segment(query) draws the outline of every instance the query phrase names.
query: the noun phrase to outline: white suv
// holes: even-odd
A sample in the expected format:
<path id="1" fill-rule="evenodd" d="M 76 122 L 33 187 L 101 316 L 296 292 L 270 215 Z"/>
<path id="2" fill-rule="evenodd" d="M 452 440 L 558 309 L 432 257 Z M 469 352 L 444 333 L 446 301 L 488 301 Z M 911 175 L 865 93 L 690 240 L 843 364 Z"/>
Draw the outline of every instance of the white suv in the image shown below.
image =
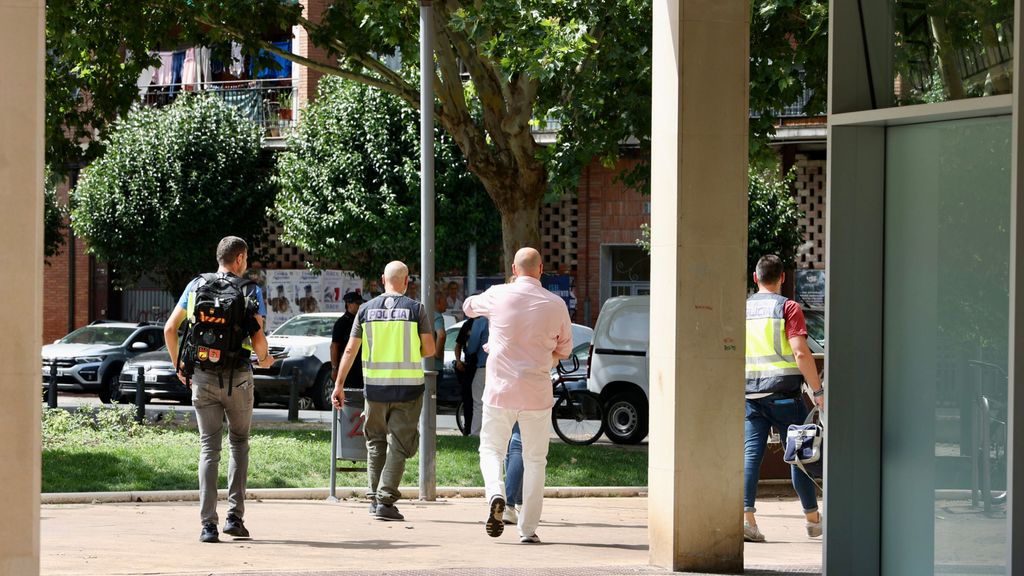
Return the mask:
<path id="1" fill-rule="evenodd" d="M 609 299 L 603 305 L 595 327 L 592 348 L 589 361 L 588 390 L 599 394 L 607 417 L 606 435 L 616 444 L 635 444 L 640 442 L 648 435 L 649 417 L 649 364 L 648 355 L 650 332 L 650 296 L 623 296 Z"/>
<path id="2" fill-rule="evenodd" d="M 254 378 L 257 403 L 269 401 L 287 402 L 292 379 L 298 380 L 301 409 L 330 410 L 333 387 L 331 376 L 330 348 L 333 327 L 342 312 L 301 314 L 293 317 L 280 326 L 267 336 L 269 352 L 275 359 L 274 365 L 265 369 L 254 366 Z"/>

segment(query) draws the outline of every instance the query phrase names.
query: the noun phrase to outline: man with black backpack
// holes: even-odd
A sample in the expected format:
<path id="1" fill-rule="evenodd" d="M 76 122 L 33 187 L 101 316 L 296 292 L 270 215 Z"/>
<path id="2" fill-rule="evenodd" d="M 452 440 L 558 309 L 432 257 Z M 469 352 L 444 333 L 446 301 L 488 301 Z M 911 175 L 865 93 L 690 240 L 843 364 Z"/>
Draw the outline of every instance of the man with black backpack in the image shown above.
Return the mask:
<path id="1" fill-rule="evenodd" d="M 223 420 L 227 417 L 229 431 L 230 457 L 228 476 L 228 513 L 223 532 L 239 538 L 249 538 L 249 533 L 243 523 L 251 419 L 254 401 L 254 390 L 251 357 L 254 353 L 260 367 L 269 368 L 273 362 L 263 330 L 266 305 L 259 285 L 241 277 L 248 267 L 246 242 L 240 238 L 229 235 L 220 241 L 217 248 L 218 272 L 201 275 L 190 282 L 163 328 L 170 357 L 177 367 L 179 379 L 190 388 L 201 438 L 199 472 L 202 542 L 218 542 L 217 481 L 222 442 Z M 187 319 L 185 333 L 179 347 L 178 330 Z"/>

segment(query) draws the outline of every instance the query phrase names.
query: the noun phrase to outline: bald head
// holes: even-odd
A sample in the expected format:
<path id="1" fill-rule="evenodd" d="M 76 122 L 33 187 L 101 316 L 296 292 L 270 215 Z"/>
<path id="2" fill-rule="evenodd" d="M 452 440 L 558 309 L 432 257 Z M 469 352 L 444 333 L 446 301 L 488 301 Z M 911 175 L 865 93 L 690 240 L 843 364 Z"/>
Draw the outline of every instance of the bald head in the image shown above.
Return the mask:
<path id="1" fill-rule="evenodd" d="M 518 250 L 515 256 L 513 266 L 513 273 L 517 276 L 528 276 L 539 279 L 542 272 L 542 261 L 539 253 L 535 248 L 526 247 Z"/>
<path id="2" fill-rule="evenodd" d="M 409 275 L 408 267 L 400 261 L 393 261 L 386 265 L 382 279 L 386 291 L 400 294 L 404 294 L 407 288 Z"/>

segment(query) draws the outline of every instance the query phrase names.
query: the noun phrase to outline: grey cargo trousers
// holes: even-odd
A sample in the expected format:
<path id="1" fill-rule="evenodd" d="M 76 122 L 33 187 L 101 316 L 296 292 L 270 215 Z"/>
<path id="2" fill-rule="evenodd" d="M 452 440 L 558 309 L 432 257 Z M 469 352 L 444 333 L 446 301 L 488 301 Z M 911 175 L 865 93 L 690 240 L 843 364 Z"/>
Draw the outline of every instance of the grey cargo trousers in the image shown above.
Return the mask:
<path id="1" fill-rule="evenodd" d="M 202 523 L 218 523 L 217 506 L 218 471 L 222 447 L 224 420 L 227 419 L 230 454 L 228 470 L 228 514 L 243 519 L 249 456 L 249 439 L 254 400 L 254 387 L 251 369 L 241 368 L 223 373 L 223 389 L 217 373 L 197 369 L 192 377 L 192 398 L 200 435 L 201 447 L 199 461 L 200 514 Z M 228 376 L 232 378 L 230 396 Z"/>

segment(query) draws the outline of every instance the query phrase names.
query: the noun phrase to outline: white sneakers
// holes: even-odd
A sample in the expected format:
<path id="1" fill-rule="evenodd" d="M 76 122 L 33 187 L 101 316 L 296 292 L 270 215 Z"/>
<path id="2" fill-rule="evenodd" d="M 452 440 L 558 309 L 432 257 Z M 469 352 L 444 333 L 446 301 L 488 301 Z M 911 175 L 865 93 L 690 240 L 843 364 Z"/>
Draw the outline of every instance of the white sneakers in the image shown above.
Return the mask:
<path id="1" fill-rule="evenodd" d="M 504 523 L 508 525 L 518 525 L 518 511 L 517 506 L 509 505 L 505 507 L 502 518 Z"/>
<path id="2" fill-rule="evenodd" d="M 814 538 L 822 536 L 822 523 L 823 517 L 819 512 L 818 522 L 806 522 L 805 526 L 808 537 Z"/>
<path id="3" fill-rule="evenodd" d="M 744 521 L 743 529 L 744 541 L 751 542 L 765 542 L 765 535 L 760 531 L 757 525 L 752 525 Z M 817 522 L 805 522 L 805 527 L 808 537 L 813 538 L 817 538 L 822 536 L 822 522 L 823 518 L 819 513 L 819 518 Z"/>
<path id="4" fill-rule="evenodd" d="M 765 536 L 760 531 L 757 525 L 752 525 L 745 521 L 744 522 L 743 529 L 744 541 L 751 542 L 765 542 Z"/>

